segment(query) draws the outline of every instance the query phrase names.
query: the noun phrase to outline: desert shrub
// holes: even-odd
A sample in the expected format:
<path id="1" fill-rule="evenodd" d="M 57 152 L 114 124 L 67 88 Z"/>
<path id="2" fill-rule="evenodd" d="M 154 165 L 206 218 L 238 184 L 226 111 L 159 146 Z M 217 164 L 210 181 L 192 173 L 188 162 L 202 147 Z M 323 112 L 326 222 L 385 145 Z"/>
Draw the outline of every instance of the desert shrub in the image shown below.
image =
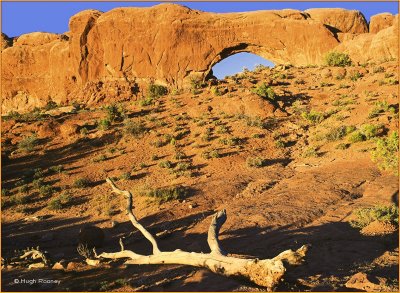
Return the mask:
<path id="1" fill-rule="evenodd" d="M 229 129 L 226 125 L 222 125 L 218 127 L 216 131 L 218 134 L 222 134 L 229 133 Z"/>
<path id="2" fill-rule="evenodd" d="M 254 93 L 261 97 L 265 99 L 274 100 L 275 100 L 276 96 L 276 95 L 273 89 L 265 84 L 266 83 L 263 83 L 256 88 L 252 90 L 253 92 Z"/>
<path id="3" fill-rule="evenodd" d="M 168 92 L 168 91 L 167 87 L 163 86 L 164 85 L 159 85 L 151 83 L 148 87 L 147 94 L 147 96 L 152 98 L 155 99 L 162 96 L 166 95 Z"/>
<path id="4" fill-rule="evenodd" d="M 130 172 L 123 172 L 125 173 L 121 174 L 120 179 L 125 180 L 130 180 L 132 177 Z"/>
<path id="5" fill-rule="evenodd" d="M 179 185 L 177 186 L 169 187 L 153 189 L 148 190 L 143 193 L 143 195 L 153 198 L 159 203 L 162 203 L 174 200 L 182 199 L 188 196 L 188 189 L 183 186 Z"/>
<path id="6" fill-rule="evenodd" d="M 377 136 L 382 132 L 382 126 L 380 125 L 365 124 L 361 126 L 361 132 L 365 137 L 368 140 Z"/>
<path id="7" fill-rule="evenodd" d="M 241 138 L 237 137 L 230 137 L 228 138 L 223 138 L 219 140 L 220 143 L 224 145 L 233 146 L 239 145 L 243 143 L 243 140 Z"/>
<path id="8" fill-rule="evenodd" d="M 368 208 L 363 208 L 355 210 L 352 214 L 356 216 L 356 219 L 351 221 L 350 224 L 352 227 L 359 228 L 364 228 L 373 221 L 377 221 L 390 223 L 398 227 L 398 207 L 394 204 L 390 206 L 378 205 L 374 207 Z"/>
<path id="9" fill-rule="evenodd" d="M 301 155 L 301 156 L 305 158 L 314 157 L 319 157 L 319 155 L 317 147 L 309 147 L 305 149 Z"/>
<path id="10" fill-rule="evenodd" d="M 105 154 L 101 154 L 103 155 L 100 155 L 95 158 L 94 157 L 92 161 L 96 163 L 99 162 L 107 160 L 107 156 Z"/>
<path id="11" fill-rule="evenodd" d="M 378 139 L 376 143 L 376 148 L 371 154 L 374 161 L 378 163 L 379 168 L 386 170 L 391 171 L 398 175 L 398 163 L 399 141 L 398 131 L 393 131 L 388 137 L 384 138 Z"/>
<path id="12" fill-rule="evenodd" d="M 54 109 L 58 107 L 57 103 L 51 100 L 49 100 L 46 104 L 44 108 L 45 111 L 46 109 L 46 111 Z"/>
<path id="13" fill-rule="evenodd" d="M 44 179 L 42 178 L 38 178 L 40 179 L 36 179 L 32 181 L 32 184 L 34 188 L 39 189 L 40 187 L 44 185 Z"/>
<path id="14" fill-rule="evenodd" d="M 376 67 L 373 68 L 373 73 L 383 73 L 385 71 L 384 67 L 380 66 Z"/>
<path id="15" fill-rule="evenodd" d="M 351 65 L 351 60 L 348 54 L 336 52 L 329 52 L 325 57 L 325 63 L 329 66 L 336 66 L 340 67 L 349 66 Z"/>
<path id="16" fill-rule="evenodd" d="M 222 94 L 218 87 L 212 87 L 211 89 L 211 93 L 216 96 L 221 96 Z"/>
<path id="17" fill-rule="evenodd" d="M 88 178 L 79 178 L 75 180 L 73 186 L 76 188 L 85 188 L 89 186 L 90 186 L 91 182 Z"/>
<path id="18" fill-rule="evenodd" d="M 111 123 L 114 122 L 119 122 L 123 121 L 126 116 L 126 111 L 125 107 L 121 104 L 112 104 L 108 106 L 104 108 L 106 109 L 105 110 L 107 115 L 107 121 L 108 119 Z"/>
<path id="19" fill-rule="evenodd" d="M 266 160 L 260 157 L 248 157 L 246 160 L 246 162 L 247 166 L 255 168 L 260 168 L 266 165 Z"/>
<path id="20" fill-rule="evenodd" d="M 244 118 L 246 122 L 247 126 L 256 127 L 263 129 L 266 129 L 267 127 L 267 123 L 260 118 L 259 116 L 253 117 L 245 116 Z"/>
<path id="21" fill-rule="evenodd" d="M 355 81 L 356 81 L 363 76 L 362 75 L 360 72 L 357 71 L 355 72 L 350 76 L 350 80 Z"/>
<path id="22" fill-rule="evenodd" d="M 108 119 L 102 119 L 97 122 L 97 127 L 102 130 L 106 130 L 110 128 L 111 124 L 111 121 Z"/>
<path id="23" fill-rule="evenodd" d="M 139 105 L 143 107 L 152 105 L 154 103 L 154 99 L 148 96 L 146 97 L 145 98 L 140 100 L 139 103 Z"/>
<path id="24" fill-rule="evenodd" d="M 53 187 L 49 185 L 41 185 L 39 189 L 39 193 L 43 196 L 51 196 L 55 191 Z"/>
<path id="25" fill-rule="evenodd" d="M 34 168 L 33 178 L 36 179 L 44 177 L 44 171 L 40 168 L 36 168 L 35 170 Z"/>
<path id="26" fill-rule="evenodd" d="M 356 131 L 352 133 L 349 137 L 349 141 L 352 143 L 360 142 L 366 140 L 365 136 L 359 131 Z"/>
<path id="27" fill-rule="evenodd" d="M 29 186 L 26 184 L 23 185 L 19 187 L 19 192 L 22 193 L 27 194 L 29 190 Z"/>
<path id="28" fill-rule="evenodd" d="M 323 113 L 312 110 L 309 112 L 304 112 L 301 114 L 302 118 L 303 118 L 309 122 L 313 124 L 317 124 L 322 122 L 325 118 L 324 114 Z"/>
<path id="29" fill-rule="evenodd" d="M 215 149 L 215 150 L 206 151 L 202 153 L 202 157 L 205 159 L 217 158 L 221 157 L 221 155 L 218 150 Z"/>
<path id="30" fill-rule="evenodd" d="M 177 150 L 175 153 L 174 159 L 175 158 L 177 160 L 181 160 L 187 157 L 185 153 L 182 151 Z"/>
<path id="31" fill-rule="evenodd" d="M 51 166 L 48 170 L 52 173 L 60 174 L 61 173 L 65 170 L 64 169 L 63 165 L 58 165 L 56 166 Z"/>
<path id="32" fill-rule="evenodd" d="M 25 151 L 30 152 L 34 150 L 35 146 L 37 146 L 39 141 L 35 133 L 33 135 L 25 137 L 25 138 L 21 140 L 18 144 L 18 148 Z"/>
<path id="33" fill-rule="evenodd" d="M 136 138 L 139 138 L 148 131 L 143 121 L 127 121 L 129 122 L 125 123 L 124 129 L 125 133 L 132 136 Z"/>
<path id="34" fill-rule="evenodd" d="M 71 195 L 67 192 L 66 192 L 55 198 L 49 201 L 48 205 L 47 205 L 50 210 L 60 210 L 65 208 L 71 203 L 72 199 Z"/>
<path id="35" fill-rule="evenodd" d="M 335 148 L 340 150 L 344 150 L 348 148 L 349 148 L 350 145 L 345 143 L 342 143 L 338 144 Z"/>
<path id="36" fill-rule="evenodd" d="M 284 148 L 285 146 L 285 142 L 281 139 L 277 139 L 275 142 L 275 146 L 278 148 Z"/>
<path id="37" fill-rule="evenodd" d="M 346 126 L 340 126 L 335 128 L 334 128 L 329 131 L 326 135 L 325 138 L 329 141 L 336 141 L 341 139 L 347 134 L 346 130 Z"/>
<path id="38" fill-rule="evenodd" d="M 2 197 L 7 196 L 9 196 L 11 194 L 9 190 L 5 188 L 2 188 L 1 191 L 1 195 Z"/>
<path id="39" fill-rule="evenodd" d="M 172 168 L 172 164 L 173 165 L 171 161 L 167 160 L 159 162 L 159 167 L 164 168 L 168 168 L 166 169 Z"/>
<path id="40" fill-rule="evenodd" d="M 377 101 L 371 111 L 369 112 L 368 117 L 369 119 L 379 116 L 379 114 L 386 112 L 395 113 L 396 111 L 397 110 L 386 101 Z"/>

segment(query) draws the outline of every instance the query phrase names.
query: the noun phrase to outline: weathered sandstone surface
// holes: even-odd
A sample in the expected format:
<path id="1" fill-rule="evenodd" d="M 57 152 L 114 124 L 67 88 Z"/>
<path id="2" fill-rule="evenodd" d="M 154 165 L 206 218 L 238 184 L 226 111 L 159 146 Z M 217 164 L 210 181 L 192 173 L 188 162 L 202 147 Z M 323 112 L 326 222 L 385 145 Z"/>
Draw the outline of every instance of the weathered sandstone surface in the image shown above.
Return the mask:
<path id="1" fill-rule="evenodd" d="M 66 104 L 75 101 L 91 103 L 125 100 L 141 93 L 143 85 L 151 81 L 182 87 L 193 79 L 203 79 L 210 75 L 212 66 L 228 56 L 240 52 L 251 52 L 279 64 L 291 64 L 297 66 L 323 63 L 324 55 L 333 49 L 349 53 L 354 61 L 372 61 L 384 58 L 397 58 L 397 27 L 395 23 L 375 34 L 368 33 L 368 26 L 361 12 L 341 9 L 311 9 L 304 12 L 294 10 L 262 11 L 220 14 L 203 12 L 172 4 L 163 4 L 148 8 L 117 8 L 105 13 L 95 10 L 85 10 L 70 18 L 69 31 L 62 35 L 36 32 L 11 39 L 2 33 L 2 114 L 15 110 L 20 112 L 27 111 L 36 106 L 42 106 L 50 99 L 58 103 Z"/>

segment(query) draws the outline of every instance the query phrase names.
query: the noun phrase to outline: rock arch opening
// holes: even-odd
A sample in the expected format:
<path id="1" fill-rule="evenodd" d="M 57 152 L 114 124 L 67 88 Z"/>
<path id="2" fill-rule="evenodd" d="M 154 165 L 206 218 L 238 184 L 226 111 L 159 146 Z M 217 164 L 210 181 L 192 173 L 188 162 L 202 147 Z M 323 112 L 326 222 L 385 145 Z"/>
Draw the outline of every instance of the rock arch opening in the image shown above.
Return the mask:
<path id="1" fill-rule="evenodd" d="M 242 72 L 247 69 L 249 70 L 253 70 L 260 66 L 273 67 L 276 65 L 271 61 L 266 59 L 256 54 L 248 52 L 239 52 L 227 56 L 216 63 L 212 66 L 208 76 L 211 77 L 213 76 L 218 79 L 222 79 L 228 76 L 238 73 Z"/>

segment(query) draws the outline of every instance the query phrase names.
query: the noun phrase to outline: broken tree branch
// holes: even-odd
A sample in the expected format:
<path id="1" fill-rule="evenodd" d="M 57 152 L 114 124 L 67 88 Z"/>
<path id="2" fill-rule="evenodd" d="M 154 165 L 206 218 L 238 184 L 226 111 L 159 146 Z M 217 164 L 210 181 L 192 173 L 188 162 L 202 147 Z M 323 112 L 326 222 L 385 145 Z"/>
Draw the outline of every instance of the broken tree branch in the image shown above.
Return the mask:
<path id="1" fill-rule="evenodd" d="M 213 216 L 208 232 L 207 240 L 211 251 L 210 253 L 200 253 L 178 250 L 166 252 L 161 252 L 154 237 L 138 222 L 132 211 L 132 194 L 128 191 L 121 190 L 117 188 L 110 178 L 105 179 L 111 186 L 114 192 L 124 196 L 127 200 L 127 213 L 132 223 L 153 245 L 153 255 L 141 255 L 129 250 L 125 250 L 123 243 L 120 240 L 121 251 L 108 253 L 104 252 L 98 255 L 94 250 L 95 258 L 103 258 L 112 259 L 127 258 L 126 264 L 136 265 L 147 264 L 176 264 L 187 265 L 206 268 L 215 273 L 230 277 L 239 277 L 247 279 L 258 285 L 272 289 L 276 286 L 283 276 L 287 267 L 294 265 L 298 265 L 302 263 L 308 248 L 309 247 L 305 245 L 295 251 L 289 250 L 284 251 L 274 258 L 261 260 L 255 259 L 249 259 L 227 256 L 221 247 L 218 238 L 220 229 L 225 222 L 227 218 L 225 210 L 220 211 Z"/>
<path id="2" fill-rule="evenodd" d="M 133 207 L 133 198 L 132 193 L 128 191 L 122 190 L 116 187 L 114 183 L 110 178 L 106 178 L 106 181 L 111 185 L 113 192 L 124 196 L 127 200 L 127 206 L 126 210 L 129 218 L 134 227 L 138 229 L 143 235 L 143 236 L 151 242 L 153 249 L 153 254 L 156 254 L 160 252 L 158 245 L 155 239 L 137 220 L 132 211 Z"/>

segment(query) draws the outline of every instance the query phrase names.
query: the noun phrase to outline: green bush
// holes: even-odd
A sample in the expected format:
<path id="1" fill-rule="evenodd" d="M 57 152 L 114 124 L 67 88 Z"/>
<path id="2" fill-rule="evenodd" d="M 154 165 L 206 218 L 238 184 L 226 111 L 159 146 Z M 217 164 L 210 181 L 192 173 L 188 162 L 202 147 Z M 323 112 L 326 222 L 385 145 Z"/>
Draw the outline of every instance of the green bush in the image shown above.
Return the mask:
<path id="1" fill-rule="evenodd" d="M 164 86 L 151 83 L 148 88 L 147 95 L 147 96 L 152 98 L 155 99 L 162 96 L 166 95 L 168 93 L 168 89 Z"/>
<path id="2" fill-rule="evenodd" d="M 172 168 L 172 164 L 173 166 L 172 162 L 168 161 L 170 160 L 167 160 L 159 162 L 159 167 L 164 168 L 168 168 L 166 169 Z"/>
<path id="3" fill-rule="evenodd" d="M 144 195 L 155 199 L 158 203 L 162 203 L 174 200 L 182 199 L 188 196 L 188 191 L 185 187 L 178 185 L 178 186 L 162 188 L 154 189 L 149 190 L 144 192 Z"/>
<path id="4" fill-rule="evenodd" d="M 105 109 L 107 116 L 107 120 L 111 122 L 119 122 L 123 121 L 126 116 L 126 111 L 123 105 L 121 104 L 112 104 L 108 106 Z"/>
<path id="5" fill-rule="evenodd" d="M 59 174 L 63 172 L 64 170 L 64 169 L 63 165 L 56 165 L 58 166 L 53 166 L 49 168 L 49 171 L 53 173 L 57 173 Z"/>
<path id="6" fill-rule="evenodd" d="M 57 103 L 51 100 L 49 100 L 46 105 L 45 104 L 44 110 L 46 110 L 46 111 L 54 109 L 58 107 Z"/>
<path id="7" fill-rule="evenodd" d="M 353 143 L 364 141 L 366 140 L 366 138 L 360 131 L 356 131 L 354 132 L 350 135 L 349 140 L 352 144 Z"/>
<path id="8" fill-rule="evenodd" d="M 49 185 L 41 185 L 39 189 L 39 193 L 43 196 L 51 196 L 55 191 L 53 187 Z"/>
<path id="9" fill-rule="evenodd" d="M 111 124 L 111 121 L 108 119 L 103 119 L 97 122 L 97 127 L 102 130 L 106 130 L 110 128 Z"/>
<path id="10" fill-rule="evenodd" d="M 88 178 L 79 178 L 75 180 L 73 185 L 74 185 L 75 188 L 85 188 L 89 186 L 90 186 L 91 182 Z"/>
<path id="11" fill-rule="evenodd" d="M 35 146 L 37 146 L 39 141 L 37 138 L 36 134 L 33 134 L 33 135 L 25 137 L 25 138 L 21 140 L 18 144 L 18 148 L 25 151 L 30 152 L 34 150 Z"/>
<path id="12" fill-rule="evenodd" d="M 143 136 L 147 131 L 147 129 L 143 121 L 128 121 L 125 125 L 125 133 L 130 135 L 136 138 L 139 138 Z"/>
<path id="13" fill-rule="evenodd" d="M 49 201 L 48 205 L 47 205 L 50 210 L 60 210 L 66 207 L 72 200 L 72 199 L 71 195 L 67 192 L 66 192 L 55 198 Z"/>
<path id="14" fill-rule="evenodd" d="M 260 168 L 266 165 L 266 160 L 260 157 L 248 157 L 246 160 L 246 162 L 247 166 L 256 168 Z"/>
<path id="15" fill-rule="evenodd" d="M 351 221 L 350 224 L 352 227 L 359 228 L 364 228 L 369 224 L 374 221 L 385 222 L 390 223 L 398 227 L 398 206 L 394 205 L 388 206 L 378 205 L 374 207 L 370 208 L 364 208 L 355 210 L 352 214 L 356 216 L 356 219 Z"/>
<path id="16" fill-rule="evenodd" d="M 393 131 L 388 137 L 384 138 L 378 139 L 376 143 L 376 149 L 371 153 L 373 161 L 377 162 L 380 169 L 391 171 L 398 176 L 398 163 L 399 141 L 399 136 L 397 131 Z"/>
<path id="17" fill-rule="evenodd" d="M 220 143 L 224 145 L 233 146 L 240 145 L 244 142 L 243 141 L 241 138 L 237 137 L 230 137 L 228 138 L 223 138 L 219 140 Z"/>
<path id="18" fill-rule="evenodd" d="M 319 155 L 317 147 L 311 147 L 313 146 L 306 148 L 301 155 L 301 156 L 305 158 L 314 157 L 319 157 Z"/>
<path id="19" fill-rule="evenodd" d="M 348 54 L 336 52 L 329 52 L 325 57 L 325 61 L 328 66 L 336 66 L 340 67 L 349 66 L 351 65 L 351 60 Z"/>
<path id="20" fill-rule="evenodd" d="M 252 90 L 253 92 L 254 93 L 265 99 L 274 100 L 275 100 L 276 96 L 276 95 L 272 87 L 267 86 L 264 82 L 256 88 Z"/>
<path id="21" fill-rule="evenodd" d="M 361 126 L 361 132 L 365 137 L 368 140 L 377 136 L 382 132 L 382 126 L 379 125 L 365 124 Z"/>
<path id="22" fill-rule="evenodd" d="M 329 141 L 336 141 L 341 139 L 347 135 L 346 128 L 346 126 L 342 126 L 344 125 L 331 129 L 326 135 L 325 138 Z"/>
<path id="23" fill-rule="evenodd" d="M 322 122 L 325 118 L 324 114 L 323 113 L 312 110 L 309 112 L 304 112 L 301 114 L 302 118 L 303 118 L 309 122 L 313 124 L 317 124 Z"/>

